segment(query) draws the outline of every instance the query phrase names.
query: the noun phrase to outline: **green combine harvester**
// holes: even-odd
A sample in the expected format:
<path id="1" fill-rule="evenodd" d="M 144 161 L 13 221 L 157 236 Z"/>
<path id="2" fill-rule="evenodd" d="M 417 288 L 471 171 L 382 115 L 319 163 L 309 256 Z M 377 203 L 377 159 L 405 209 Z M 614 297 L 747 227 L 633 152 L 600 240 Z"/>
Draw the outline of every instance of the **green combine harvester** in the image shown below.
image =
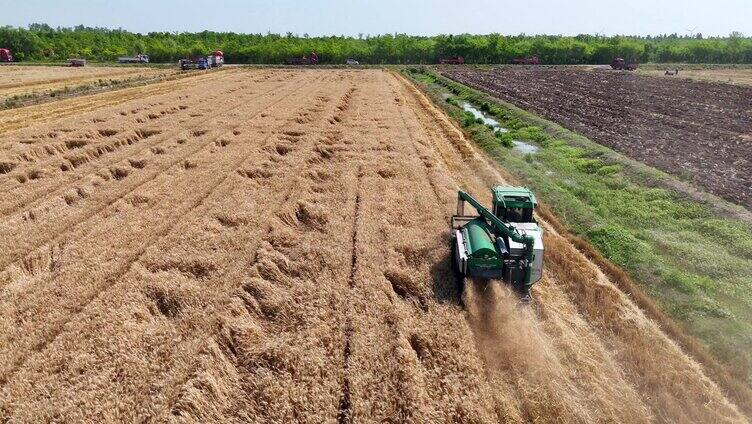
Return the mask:
<path id="1" fill-rule="evenodd" d="M 504 280 L 519 291 L 524 302 L 532 300 L 530 290 L 533 284 L 541 279 L 543 268 L 543 231 L 533 217 L 533 213 L 537 205 L 534 195 L 525 187 L 494 186 L 492 189 L 493 201 L 491 212 L 470 195 L 462 191 L 458 192 L 457 214 L 452 217 L 452 246 L 453 264 L 461 276 Z M 464 209 L 466 201 L 477 210 L 478 215 L 465 215 Z"/>

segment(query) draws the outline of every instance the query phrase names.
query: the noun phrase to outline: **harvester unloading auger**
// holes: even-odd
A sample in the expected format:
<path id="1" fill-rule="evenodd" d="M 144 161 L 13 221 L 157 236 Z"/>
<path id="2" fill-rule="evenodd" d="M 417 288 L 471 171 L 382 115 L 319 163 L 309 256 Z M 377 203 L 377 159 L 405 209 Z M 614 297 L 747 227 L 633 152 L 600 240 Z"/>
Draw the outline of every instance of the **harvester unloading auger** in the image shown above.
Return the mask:
<path id="1" fill-rule="evenodd" d="M 463 276 L 504 280 L 518 290 L 525 301 L 531 301 L 530 288 L 542 277 L 543 263 L 543 231 L 532 216 L 537 203 L 535 197 L 528 189 L 520 187 L 494 186 L 492 190 L 493 198 L 492 213 L 471 196 L 463 191 L 458 192 L 457 214 L 452 217 L 452 246 L 453 262 L 458 272 Z M 479 215 L 465 215 L 464 208 L 465 202 L 469 203 L 478 211 Z"/>

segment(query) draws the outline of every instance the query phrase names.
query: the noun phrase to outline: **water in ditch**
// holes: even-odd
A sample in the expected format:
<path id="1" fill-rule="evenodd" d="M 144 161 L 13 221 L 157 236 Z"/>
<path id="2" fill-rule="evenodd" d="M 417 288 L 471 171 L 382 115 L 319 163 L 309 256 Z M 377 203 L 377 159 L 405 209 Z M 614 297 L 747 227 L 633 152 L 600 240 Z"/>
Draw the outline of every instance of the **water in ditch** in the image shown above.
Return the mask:
<path id="1" fill-rule="evenodd" d="M 463 103 L 462 107 L 466 112 L 470 112 L 477 119 L 481 119 L 484 124 L 490 126 L 496 132 L 509 132 L 509 129 L 502 126 L 499 122 L 482 111 L 467 103 Z M 521 140 L 512 140 L 513 148 L 523 154 L 532 154 L 538 151 L 539 147 Z"/>

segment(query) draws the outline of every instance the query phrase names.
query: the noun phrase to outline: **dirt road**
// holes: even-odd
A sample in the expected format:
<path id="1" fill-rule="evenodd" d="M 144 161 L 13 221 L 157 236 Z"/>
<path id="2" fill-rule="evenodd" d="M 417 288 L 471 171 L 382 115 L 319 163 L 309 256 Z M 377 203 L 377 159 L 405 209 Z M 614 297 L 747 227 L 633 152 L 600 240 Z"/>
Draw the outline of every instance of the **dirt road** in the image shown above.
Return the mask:
<path id="1" fill-rule="evenodd" d="M 0 421 L 342 422 L 747 422 L 740 411 L 686 354 L 579 252 L 546 223 L 546 276 L 534 289 L 535 307 L 520 307 L 505 287 L 469 280 L 461 287 L 449 270 L 448 223 L 460 186 L 487 201 L 491 184 L 504 181 L 504 175 L 479 154 L 430 102 L 401 77 L 381 71 L 311 70 L 240 70 L 209 74 L 134 97 L 103 94 L 98 107 L 15 125 L 0 140 L 1 186 L 0 223 Z"/>

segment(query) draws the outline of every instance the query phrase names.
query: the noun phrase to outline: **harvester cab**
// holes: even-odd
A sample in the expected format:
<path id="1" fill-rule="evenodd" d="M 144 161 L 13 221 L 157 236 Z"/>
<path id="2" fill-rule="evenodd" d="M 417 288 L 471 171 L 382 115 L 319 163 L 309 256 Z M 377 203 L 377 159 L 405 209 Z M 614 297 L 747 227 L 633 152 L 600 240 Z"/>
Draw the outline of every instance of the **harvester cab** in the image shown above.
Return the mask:
<path id="1" fill-rule="evenodd" d="M 452 217 L 452 248 L 453 264 L 461 276 L 504 280 L 519 291 L 523 300 L 531 301 L 530 288 L 542 277 L 543 265 L 543 231 L 534 218 L 533 213 L 538 204 L 532 192 L 523 187 L 495 186 L 492 189 L 492 209 L 488 210 L 470 195 L 462 191 L 458 192 L 457 214 Z M 465 215 L 465 202 L 477 210 L 478 215 Z"/>

